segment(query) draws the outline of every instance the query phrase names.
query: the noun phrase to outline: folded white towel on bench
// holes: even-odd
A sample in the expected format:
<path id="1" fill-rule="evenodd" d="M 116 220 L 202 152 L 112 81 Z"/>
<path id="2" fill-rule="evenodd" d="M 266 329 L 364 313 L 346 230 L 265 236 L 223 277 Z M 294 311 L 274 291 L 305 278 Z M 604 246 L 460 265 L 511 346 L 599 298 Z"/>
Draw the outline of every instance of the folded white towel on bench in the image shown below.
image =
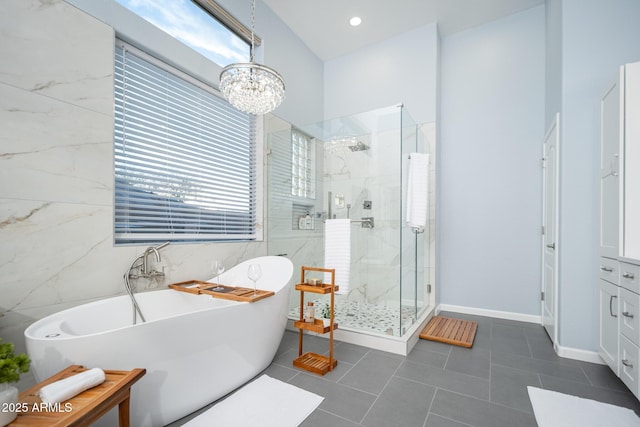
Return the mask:
<path id="1" fill-rule="evenodd" d="M 38 394 L 44 403 L 57 403 L 65 401 L 88 389 L 96 386 L 104 382 L 106 378 L 104 371 L 99 368 L 93 368 L 64 379 L 54 382 L 43 387 L 39 390 Z"/>

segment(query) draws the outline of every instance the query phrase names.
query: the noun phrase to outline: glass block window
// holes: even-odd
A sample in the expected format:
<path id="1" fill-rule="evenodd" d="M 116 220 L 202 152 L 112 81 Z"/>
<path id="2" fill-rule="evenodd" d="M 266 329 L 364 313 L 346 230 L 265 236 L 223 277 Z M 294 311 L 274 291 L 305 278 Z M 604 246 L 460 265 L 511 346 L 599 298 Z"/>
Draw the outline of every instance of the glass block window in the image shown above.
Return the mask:
<path id="1" fill-rule="evenodd" d="M 292 129 L 292 171 L 291 169 L 292 182 L 291 195 L 303 198 L 315 199 L 315 143 L 314 139 L 307 135 L 296 129 Z"/>

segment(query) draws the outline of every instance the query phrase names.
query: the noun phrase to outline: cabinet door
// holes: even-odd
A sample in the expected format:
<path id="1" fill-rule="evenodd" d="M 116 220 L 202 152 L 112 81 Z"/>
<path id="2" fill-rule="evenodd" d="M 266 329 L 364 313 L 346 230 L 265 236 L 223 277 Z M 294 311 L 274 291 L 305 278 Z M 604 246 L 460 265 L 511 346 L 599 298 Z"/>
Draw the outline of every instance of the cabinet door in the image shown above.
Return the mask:
<path id="1" fill-rule="evenodd" d="M 617 375 L 619 374 L 619 360 L 618 356 L 619 336 L 619 288 L 616 286 L 600 278 L 599 283 L 600 317 L 599 346 L 599 354 Z"/>
<path id="2" fill-rule="evenodd" d="M 624 163 L 623 180 L 624 188 L 623 192 L 624 196 L 623 235 L 622 252 L 625 257 L 633 259 L 640 260 L 640 62 L 625 65 L 624 118 Z"/>
<path id="3" fill-rule="evenodd" d="M 601 100 L 601 138 L 600 173 L 600 256 L 617 257 L 619 253 L 619 181 L 621 140 L 620 136 L 621 124 L 621 100 L 620 91 L 625 82 L 619 77 L 608 88 Z"/>

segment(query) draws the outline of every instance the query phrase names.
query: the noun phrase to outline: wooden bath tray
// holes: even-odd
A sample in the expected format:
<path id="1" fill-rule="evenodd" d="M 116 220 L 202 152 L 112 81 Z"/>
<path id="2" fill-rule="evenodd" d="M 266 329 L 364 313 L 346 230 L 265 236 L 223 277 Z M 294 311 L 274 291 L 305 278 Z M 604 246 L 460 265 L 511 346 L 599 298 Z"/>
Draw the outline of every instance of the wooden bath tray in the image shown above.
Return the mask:
<path id="1" fill-rule="evenodd" d="M 220 285 L 223 290 L 217 292 L 210 290 L 219 286 L 214 283 L 194 280 L 167 285 L 174 290 L 200 295 L 201 294 L 209 295 L 215 298 L 246 302 L 254 302 L 268 297 L 274 295 L 274 291 L 267 291 L 258 289 L 254 294 L 254 288 L 236 287 Z"/>

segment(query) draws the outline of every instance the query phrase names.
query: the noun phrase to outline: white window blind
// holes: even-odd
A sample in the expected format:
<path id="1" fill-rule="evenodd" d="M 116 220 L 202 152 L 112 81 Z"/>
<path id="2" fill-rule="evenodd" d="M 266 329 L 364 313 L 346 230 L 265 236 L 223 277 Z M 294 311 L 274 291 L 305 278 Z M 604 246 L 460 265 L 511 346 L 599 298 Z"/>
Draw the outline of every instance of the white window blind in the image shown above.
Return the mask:
<path id="1" fill-rule="evenodd" d="M 115 244 L 166 241 L 209 241 L 254 240 L 256 236 L 256 162 L 255 157 L 256 117 L 235 109 L 210 88 L 123 43 L 117 43 L 115 58 L 115 121 L 114 144 L 115 174 Z"/>

